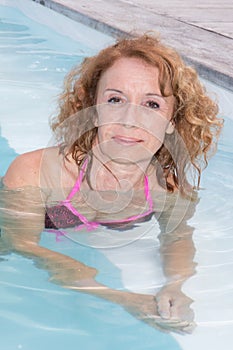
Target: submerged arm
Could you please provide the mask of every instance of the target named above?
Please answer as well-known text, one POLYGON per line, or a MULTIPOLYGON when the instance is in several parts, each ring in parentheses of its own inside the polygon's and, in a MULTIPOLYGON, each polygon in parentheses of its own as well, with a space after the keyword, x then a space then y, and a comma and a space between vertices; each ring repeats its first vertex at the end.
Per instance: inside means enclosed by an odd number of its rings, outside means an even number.
POLYGON ((175 203, 171 206, 169 210, 161 214, 159 221, 161 229, 160 239, 161 247, 160 249, 164 273, 167 281, 156 297, 158 304, 159 312, 163 318, 177 318, 184 320, 193 321, 194 315, 190 305, 192 301, 188 296, 183 293, 182 288, 185 281, 195 273, 195 261, 194 263, 195 248, 193 240, 193 228, 186 221, 191 218, 195 211, 196 201, 194 201, 182 198, 178 195, 175 203))

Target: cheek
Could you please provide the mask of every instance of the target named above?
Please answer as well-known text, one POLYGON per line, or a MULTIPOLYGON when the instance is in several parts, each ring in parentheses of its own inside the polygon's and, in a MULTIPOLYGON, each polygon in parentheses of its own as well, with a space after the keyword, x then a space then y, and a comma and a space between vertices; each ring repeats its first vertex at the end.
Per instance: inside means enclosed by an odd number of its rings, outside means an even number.
POLYGON ((98 129, 97 134, 97 138, 99 142, 102 142, 106 140, 110 139, 111 135, 110 137, 110 128, 107 126, 99 126, 98 129))
POLYGON ((146 111, 148 112, 143 114, 144 118, 141 118, 141 124, 140 126, 141 130, 149 134, 149 137, 154 137, 162 141, 164 137, 167 127, 169 123, 169 119, 161 113, 153 111, 146 111))
POLYGON ((167 123, 158 123, 154 125, 153 126, 153 122, 151 125, 147 125, 146 127, 142 132, 143 135, 144 133, 144 139, 147 140, 148 143, 153 144, 163 143, 165 135, 166 129, 167 129, 168 121, 165 122, 167 123))
POLYGON ((144 138, 146 141, 144 144, 145 148, 153 154, 155 154, 160 148, 164 142, 165 135, 165 131, 164 129, 162 130, 155 129, 154 131, 146 132, 144 138))

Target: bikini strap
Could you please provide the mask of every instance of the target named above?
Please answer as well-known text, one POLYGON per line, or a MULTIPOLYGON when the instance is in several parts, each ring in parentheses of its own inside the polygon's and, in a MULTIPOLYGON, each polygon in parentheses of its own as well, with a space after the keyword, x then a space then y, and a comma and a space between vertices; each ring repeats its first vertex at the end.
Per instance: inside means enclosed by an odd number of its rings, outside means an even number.
POLYGON ((152 212, 153 208, 153 202, 149 188, 149 180, 147 174, 144 179, 144 189, 145 197, 149 205, 149 210, 151 210, 152 212))
POLYGON ((87 167, 88 162, 88 158, 87 157, 83 164, 80 170, 80 172, 76 182, 74 186, 70 192, 66 199, 66 201, 70 201, 73 197, 80 189, 83 178, 87 167))
MULTIPOLYGON (((96 228, 102 223, 115 223, 128 222, 139 219, 140 218, 152 213, 153 211, 153 202, 149 188, 149 183, 148 176, 144 176, 144 192, 146 200, 149 205, 149 206, 148 210, 144 213, 132 216, 130 218, 119 220, 95 222, 95 221, 90 222, 85 216, 78 212, 76 208, 74 208, 70 200, 71 200, 74 195, 80 190, 81 184, 84 176, 88 161, 88 159, 86 159, 83 164, 82 168, 80 169, 80 173, 76 182, 73 188, 67 198, 63 203, 74 215, 76 215, 88 230, 92 230, 96 228)), ((76 230, 82 229, 83 225, 76 227, 76 230)))

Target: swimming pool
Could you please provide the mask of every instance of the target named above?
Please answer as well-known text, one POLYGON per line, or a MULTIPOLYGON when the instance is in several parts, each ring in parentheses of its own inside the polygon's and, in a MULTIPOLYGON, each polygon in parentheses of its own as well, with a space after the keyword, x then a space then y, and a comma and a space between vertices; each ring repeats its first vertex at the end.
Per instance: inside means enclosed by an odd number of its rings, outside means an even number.
MULTIPOLYGON (((231 349, 233 337, 232 303, 233 241, 232 235, 233 183, 232 173, 233 167, 233 136, 232 94, 206 82, 209 89, 216 92, 220 98, 221 114, 227 116, 217 155, 210 163, 202 179, 201 200, 189 224, 195 227, 194 238, 197 251, 195 259, 198 263, 197 272, 184 286, 185 291, 195 300, 193 305, 198 326, 192 335, 183 336, 159 332, 133 318, 118 306, 93 297, 66 290, 49 282, 45 271, 37 269, 30 260, 13 254, 4 255, 0 263, 1 287, 1 302, 0 321, 2 334, 1 343, 4 350, 21 349, 73 349, 78 346, 87 349, 148 349, 186 350, 210 348, 216 350, 224 345, 224 350, 231 349)), ((83 58, 111 41, 111 38, 84 27, 28 1, 19 1, 14 10, 6 6, 0 8, 1 18, 0 26, 1 64, 1 98, 0 114, 1 132, 0 136, 1 154, 1 163, 0 170, 2 176, 8 165, 17 154, 30 150, 46 146, 51 136, 48 126, 48 117, 53 111, 56 95, 60 90, 64 75, 71 67, 83 58), (48 23, 59 23, 59 33, 47 28, 48 23), (17 9, 19 3, 25 14, 33 15, 33 20, 17 9), (45 22, 40 25, 40 17, 45 22)), ((110 261, 106 255, 95 249, 79 246, 78 252, 79 257, 91 265, 95 263, 102 272, 100 279, 120 289, 124 283, 118 268, 110 261)), ((72 251, 76 248, 69 243, 65 243, 65 247, 54 242, 52 237, 44 235, 42 243, 52 248, 72 251)))

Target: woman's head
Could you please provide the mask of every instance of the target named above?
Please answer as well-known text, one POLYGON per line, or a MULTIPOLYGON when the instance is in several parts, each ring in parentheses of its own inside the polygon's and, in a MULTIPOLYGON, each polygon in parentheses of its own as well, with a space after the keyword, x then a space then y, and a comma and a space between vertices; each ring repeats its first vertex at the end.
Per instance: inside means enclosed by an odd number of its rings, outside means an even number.
MULTIPOLYGON (((152 77, 157 85, 161 95, 165 99, 173 98, 172 105, 173 109, 169 118, 175 127, 176 133, 165 136, 165 142, 158 151, 157 148, 151 162, 159 162, 166 177, 171 172, 176 183, 182 188, 185 184, 185 174, 187 166, 191 164, 200 172, 200 158, 207 162, 207 154, 213 143, 214 136, 220 131, 221 123, 216 117, 218 110, 217 105, 207 95, 197 76, 196 72, 185 64, 177 52, 161 43, 157 38, 151 35, 144 35, 131 39, 120 39, 117 43, 102 50, 95 56, 85 59, 81 65, 70 72, 65 82, 65 89, 60 98, 60 113, 53 121, 52 128, 58 131, 60 124, 79 111, 98 104, 98 94, 106 72, 120 60, 125 59, 137 60, 152 68, 152 77), (175 157, 170 151, 177 142, 177 135, 182 138, 182 145, 185 145, 188 156, 182 157, 180 148, 175 157)), ((97 128, 93 123, 93 127, 86 132, 76 133, 81 135, 70 147, 70 151, 78 164, 91 149, 97 134, 97 128)), ((61 128, 62 136, 65 141, 67 135, 73 131, 69 129, 69 122, 66 128, 61 128)))
POLYGON ((97 105, 97 115, 95 124, 98 126, 98 130, 93 153, 106 162, 111 161, 118 164, 135 164, 142 169, 146 169, 152 158, 162 145, 173 111, 174 100, 173 96, 165 97, 161 95, 159 80, 159 72, 158 68, 147 63, 140 58, 130 57, 123 57, 116 60, 113 65, 102 74, 98 84, 96 101, 97 105))

